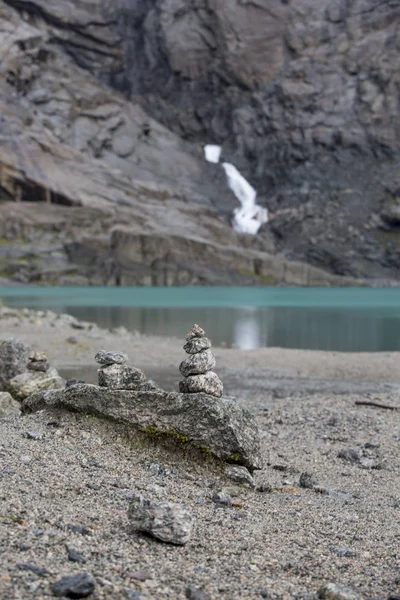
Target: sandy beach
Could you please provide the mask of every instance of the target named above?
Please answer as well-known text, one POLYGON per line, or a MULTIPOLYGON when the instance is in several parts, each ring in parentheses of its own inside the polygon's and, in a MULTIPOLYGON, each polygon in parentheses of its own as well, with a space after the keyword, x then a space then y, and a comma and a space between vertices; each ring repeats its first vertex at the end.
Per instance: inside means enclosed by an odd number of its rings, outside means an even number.
MULTIPOLYGON (((217 367, 228 395, 233 395, 257 416, 265 467, 255 474, 256 489, 235 485, 210 464, 191 461, 182 455, 161 450, 153 443, 144 448, 131 448, 116 425, 66 411, 53 414, 47 411, 0 421, 0 598, 52 598, 51 586, 61 575, 85 571, 97 580, 92 598, 183 599, 214 600, 315 598, 322 585, 331 582, 351 588, 358 598, 388 598, 400 593, 400 411, 355 404, 365 400, 392 406, 400 404, 400 353, 347 354, 266 348, 250 351, 214 347, 217 367), (156 498, 184 503, 191 509, 196 523, 190 540, 182 549, 130 531, 126 513, 130 493, 138 490, 156 498), (219 490, 228 490, 236 506, 221 509, 210 498, 219 490), (314 488, 301 487, 299 481, 305 471, 314 477, 314 488), (41 432, 40 439, 30 439, 26 432, 41 432), (72 549, 81 557, 77 563, 70 559, 72 549), (37 566, 36 572, 25 565, 37 566)), ((14 336, 45 352, 64 377, 83 377, 89 382, 96 382, 95 353, 100 349, 126 351, 132 365, 140 368, 166 390, 177 390, 183 340, 142 336, 122 330, 112 332, 49 313, 1 309, 0 339, 14 336)))

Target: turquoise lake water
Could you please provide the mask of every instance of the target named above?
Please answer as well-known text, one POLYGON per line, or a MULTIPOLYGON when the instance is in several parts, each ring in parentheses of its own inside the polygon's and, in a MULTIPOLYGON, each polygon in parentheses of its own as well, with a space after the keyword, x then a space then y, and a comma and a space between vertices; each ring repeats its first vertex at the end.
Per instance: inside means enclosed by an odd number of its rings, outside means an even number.
POLYGON ((94 287, 70 288, 19 287, 15 288, 0 288, 0 297, 8 306, 44 309, 70 313, 81 319, 93 321, 106 328, 123 326, 130 330, 148 334, 182 337, 195 321, 203 326, 215 345, 223 345, 253 348, 265 346, 342 351, 387 351, 400 350, 400 288, 219 288, 210 287, 174 288, 98 288, 94 287))

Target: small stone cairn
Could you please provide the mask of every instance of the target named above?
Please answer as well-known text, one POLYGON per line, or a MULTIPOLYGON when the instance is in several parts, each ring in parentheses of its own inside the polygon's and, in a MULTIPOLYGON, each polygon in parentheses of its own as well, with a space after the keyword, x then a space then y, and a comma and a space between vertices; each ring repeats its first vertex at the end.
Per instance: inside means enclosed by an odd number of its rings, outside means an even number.
POLYGON ((27 369, 31 371, 42 372, 47 372, 49 368, 49 364, 47 355, 43 352, 38 351, 30 353, 28 359, 27 369))
POLYGON ((125 353, 100 350, 95 356, 95 361, 102 366, 98 370, 98 380, 99 386, 111 389, 128 390, 139 390, 146 379, 144 372, 141 370, 127 365, 128 357, 125 353))
POLYGON ((186 336, 186 343, 183 348, 189 356, 180 364, 179 369, 185 379, 179 383, 179 389, 181 393, 203 393, 220 398, 223 392, 223 386, 222 382, 216 373, 212 371, 216 363, 215 358, 211 350, 211 342, 206 336, 205 331, 195 323, 186 336))

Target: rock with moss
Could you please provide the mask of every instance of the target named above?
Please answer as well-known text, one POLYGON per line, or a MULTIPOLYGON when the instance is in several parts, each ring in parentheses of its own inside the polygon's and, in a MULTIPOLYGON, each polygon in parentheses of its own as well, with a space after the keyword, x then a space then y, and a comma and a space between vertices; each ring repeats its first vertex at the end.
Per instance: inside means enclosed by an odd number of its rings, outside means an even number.
POLYGON ((20 416, 21 410, 20 403, 13 399, 13 397, 7 392, 0 392, 0 418, 4 418, 11 417, 20 416))
POLYGON ((26 371, 30 350, 30 348, 17 338, 11 337, 3 341, 0 345, 0 391, 5 389, 6 382, 18 375, 26 371))
POLYGON ((134 494, 130 502, 128 512, 128 517, 131 525, 134 530, 144 532, 164 542, 178 545, 182 545, 186 544, 190 537, 193 523, 193 519, 189 510, 184 506, 176 503, 156 501, 146 498, 138 494, 134 494))
POLYGON ((175 444, 177 439, 184 439, 183 448, 192 445, 196 448, 208 449, 210 454, 216 458, 228 462, 233 462, 248 467, 251 471, 262 467, 259 433, 255 419, 249 411, 239 405, 234 398, 226 397, 218 398, 202 393, 183 394, 161 390, 143 391, 113 389, 87 384, 82 384, 60 390, 48 391, 37 393, 27 398, 23 404, 23 410, 27 412, 35 411, 45 408, 63 408, 69 410, 98 416, 131 426, 139 431, 153 431, 155 441, 169 439, 173 440, 175 444))

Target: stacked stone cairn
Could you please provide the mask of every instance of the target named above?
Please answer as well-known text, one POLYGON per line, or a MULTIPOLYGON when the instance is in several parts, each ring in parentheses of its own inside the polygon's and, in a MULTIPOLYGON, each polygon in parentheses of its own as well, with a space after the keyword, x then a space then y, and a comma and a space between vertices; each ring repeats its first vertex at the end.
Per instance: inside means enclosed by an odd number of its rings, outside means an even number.
POLYGON ((98 371, 98 380, 99 386, 111 389, 130 390, 137 390, 142 389, 142 385, 147 381, 144 372, 141 370, 127 365, 128 356, 121 352, 116 352, 100 350, 95 356, 96 362, 101 365, 98 371))
POLYGON ((189 356, 180 365, 179 369, 185 379, 179 383, 180 392, 185 393, 203 393, 220 398, 223 392, 223 386, 222 382, 216 373, 212 371, 216 363, 215 358, 211 350, 211 342, 206 336, 205 331, 195 323, 186 336, 186 343, 183 348, 189 356))

